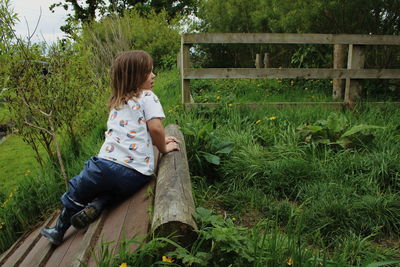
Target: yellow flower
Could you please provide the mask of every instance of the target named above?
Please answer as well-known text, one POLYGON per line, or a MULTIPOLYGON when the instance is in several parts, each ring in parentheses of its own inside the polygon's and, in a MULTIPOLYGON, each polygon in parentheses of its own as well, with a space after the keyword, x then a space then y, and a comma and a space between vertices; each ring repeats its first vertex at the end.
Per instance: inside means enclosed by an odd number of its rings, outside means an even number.
POLYGON ((119 266, 122 267, 127 267, 127 263, 123 263, 119 266))
POLYGON ((228 107, 232 107, 233 105, 232 104, 228 104, 228 107))
POLYGON ((293 264, 293 260, 289 257, 287 261, 287 265, 291 266, 293 264))
POLYGON ((216 98, 218 101, 221 97, 222 96, 217 96, 216 98))
POLYGON ((170 256, 162 256, 162 261, 165 262, 173 263, 172 257, 170 256))
POLYGON ((307 86, 305 89, 304 87, 304 90, 308 90, 307 86))
POLYGON ((258 124, 262 121, 260 120, 258 120, 254 123, 258 124))
POLYGON ((273 117, 269 117, 268 120, 274 120, 278 118, 275 116, 271 116, 273 117))

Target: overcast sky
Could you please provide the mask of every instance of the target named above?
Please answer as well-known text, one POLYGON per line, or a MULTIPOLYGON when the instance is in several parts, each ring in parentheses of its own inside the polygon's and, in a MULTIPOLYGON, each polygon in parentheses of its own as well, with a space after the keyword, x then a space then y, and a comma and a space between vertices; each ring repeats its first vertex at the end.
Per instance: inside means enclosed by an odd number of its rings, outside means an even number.
POLYGON ((11 0, 12 7, 17 14, 20 21, 15 27, 17 35, 26 38, 28 35, 28 23, 31 35, 40 16, 40 8, 42 13, 38 28, 32 40, 34 42, 43 41, 43 37, 48 44, 58 39, 63 37, 63 32, 59 28, 66 23, 64 23, 67 12, 61 7, 55 8, 55 12, 53 14, 49 9, 50 4, 61 2, 61 0, 11 0))

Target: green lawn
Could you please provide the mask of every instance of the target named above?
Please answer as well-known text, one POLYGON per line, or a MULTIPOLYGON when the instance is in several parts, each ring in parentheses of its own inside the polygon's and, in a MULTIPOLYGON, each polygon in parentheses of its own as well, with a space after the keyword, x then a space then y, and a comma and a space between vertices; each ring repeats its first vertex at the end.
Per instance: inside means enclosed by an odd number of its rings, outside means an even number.
POLYGON ((14 187, 18 185, 18 182, 39 166, 35 158, 35 153, 30 146, 23 142, 22 138, 16 135, 12 134, 6 137, 0 144, 0 179, 1 189, 5 194, 9 191, 14 187))

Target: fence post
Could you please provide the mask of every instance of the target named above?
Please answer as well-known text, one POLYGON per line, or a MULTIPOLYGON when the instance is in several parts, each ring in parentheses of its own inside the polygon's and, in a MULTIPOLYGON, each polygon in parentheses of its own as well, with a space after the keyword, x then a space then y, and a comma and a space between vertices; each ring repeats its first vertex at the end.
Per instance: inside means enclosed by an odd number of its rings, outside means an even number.
POLYGON ((265 53, 264 56, 264 61, 263 59, 264 67, 265 68, 269 68, 270 63, 268 62, 270 61, 269 58, 269 53, 265 53))
MULTIPOLYGON (((356 45, 350 44, 349 47, 348 56, 347 69, 362 69, 364 66, 365 61, 365 57, 364 46, 360 45, 356 45)), ((353 101, 361 97, 362 88, 359 82, 355 80, 348 78, 346 78, 345 96, 344 101, 347 103, 352 104, 353 101)))
MULTIPOLYGON (((336 69, 343 69, 345 66, 345 49, 346 45, 340 44, 334 44, 333 59, 333 68, 336 69)), ((333 99, 339 99, 343 100, 345 91, 345 79, 333 79, 333 90, 332 95, 333 99)))
POLYGON ((188 79, 184 79, 185 69, 186 68, 190 68, 191 66, 189 48, 190 50, 190 45, 184 43, 184 36, 182 36, 181 39, 181 57, 180 55, 181 61, 180 67, 181 72, 182 92, 182 103, 185 107, 185 105, 191 103, 190 86, 190 80, 188 79))
POLYGON ((256 68, 260 68, 261 66, 261 59, 260 54, 256 54, 255 65, 256 68))

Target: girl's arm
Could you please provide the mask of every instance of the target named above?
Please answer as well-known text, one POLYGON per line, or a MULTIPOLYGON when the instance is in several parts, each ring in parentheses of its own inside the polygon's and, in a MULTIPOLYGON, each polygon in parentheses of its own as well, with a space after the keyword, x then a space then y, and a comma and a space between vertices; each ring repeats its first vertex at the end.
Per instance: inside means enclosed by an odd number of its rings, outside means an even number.
POLYGON ((167 143, 166 140, 163 126, 161 120, 162 119, 155 118, 147 121, 147 125, 150 135, 151 136, 153 145, 155 145, 161 153, 167 153, 175 150, 179 150, 179 146, 178 146, 177 142, 173 141, 167 143))

